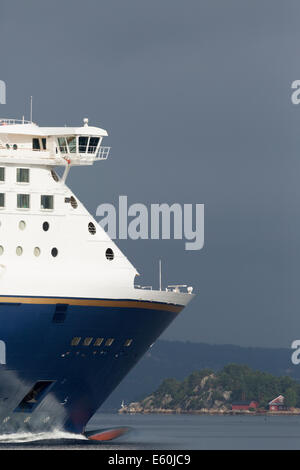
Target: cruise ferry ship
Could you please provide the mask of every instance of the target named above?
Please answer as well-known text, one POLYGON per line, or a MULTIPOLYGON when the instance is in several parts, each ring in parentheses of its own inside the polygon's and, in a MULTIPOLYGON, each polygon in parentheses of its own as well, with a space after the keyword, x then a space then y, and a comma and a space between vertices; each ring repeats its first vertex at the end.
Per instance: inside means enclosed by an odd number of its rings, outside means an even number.
POLYGON ((19 431, 38 432, 58 429, 80 434, 85 432, 86 424, 114 389, 165 329, 193 297, 192 289, 175 286, 162 290, 137 288, 134 283, 137 271, 66 184, 68 174, 72 166, 90 165, 107 159, 110 148, 102 145, 103 138, 108 135, 105 129, 90 126, 86 118, 80 127, 41 127, 31 121, 6 119, 0 120, 0 433, 14 433, 19 431), (56 173, 55 167, 63 167, 56 173))

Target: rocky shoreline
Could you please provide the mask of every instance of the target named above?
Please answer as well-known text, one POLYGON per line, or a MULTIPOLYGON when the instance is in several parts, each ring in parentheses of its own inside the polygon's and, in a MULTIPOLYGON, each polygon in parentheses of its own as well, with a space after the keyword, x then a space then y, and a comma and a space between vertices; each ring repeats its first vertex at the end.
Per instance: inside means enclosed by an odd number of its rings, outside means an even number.
POLYGON ((165 379, 160 385, 156 391, 139 401, 132 402, 125 405, 123 400, 119 414, 178 414, 201 415, 267 415, 271 416, 278 415, 300 415, 300 384, 289 377, 276 377, 269 374, 251 370, 247 365, 230 364, 219 371, 215 372, 209 370, 195 371, 182 381, 171 378, 165 379), (275 402, 278 398, 281 402, 275 402))
POLYGON ((257 410, 253 411, 247 410, 216 409, 185 410, 179 408, 174 410, 173 409, 159 408, 144 408, 138 403, 131 403, 130 405, 124 406, 120 409, 118 411, 119 414, 176 414, 199 415, 267 415, 271 416, 294 415, 300 415, 300 409, 298 408, 282 411, 257 410))

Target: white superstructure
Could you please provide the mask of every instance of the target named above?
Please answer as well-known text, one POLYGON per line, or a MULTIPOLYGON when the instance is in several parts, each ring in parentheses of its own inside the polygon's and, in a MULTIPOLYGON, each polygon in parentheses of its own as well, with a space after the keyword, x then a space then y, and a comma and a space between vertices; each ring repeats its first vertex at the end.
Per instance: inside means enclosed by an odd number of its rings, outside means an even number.
POLYGON ((91 165, 108 157, 109 149, 101 144, 107 132, 100 128, 89 126, 86 118, 82 127, 41 127, 31 122, 6 119, 0 119, 0 285, 1 295, 14 296, 47 296, 146 300, 186 305, 191 298, 192 294, 180 292, 178 288, 170 291, 139 289, 134 288, 134 281, 137 271, 94 219, 66 184, 66 176, 73 165, 91 165), (58 166, 64 167, 63 176, 59 178, 54 168, 58 166))

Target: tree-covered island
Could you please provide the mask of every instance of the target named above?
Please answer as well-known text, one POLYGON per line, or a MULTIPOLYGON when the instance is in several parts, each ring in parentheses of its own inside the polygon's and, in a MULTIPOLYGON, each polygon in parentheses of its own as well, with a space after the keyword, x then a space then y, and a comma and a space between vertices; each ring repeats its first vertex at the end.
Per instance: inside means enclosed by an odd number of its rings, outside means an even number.
POLYGON ((140 401, 127 405, 123 405, 119 412, 140 413, 208 413, 220 413, 233 412, 233 404, 256 402, 255 409, 250 407, 246 412, 269 412, 269 402, 280 396, 284 397, 284 405, 281 409, 287 412, 300 413, 300 383, 286 376, 279 377, 263 372, 253 370, 245 365, 229 364, 219 371, 215 372, 209 369, 194 372, 181 381, 170 378, 164 380, 155 392, 140 401))

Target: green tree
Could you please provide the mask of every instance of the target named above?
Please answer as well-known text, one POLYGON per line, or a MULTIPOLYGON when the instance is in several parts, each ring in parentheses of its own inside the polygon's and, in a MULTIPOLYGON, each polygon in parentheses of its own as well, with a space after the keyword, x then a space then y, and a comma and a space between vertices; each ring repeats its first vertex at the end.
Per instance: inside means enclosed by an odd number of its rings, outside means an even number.
POLYGON ((288 407, 295 407, 297 403, 298 399, 297 391, 293 387, 289 387, 285 392, 285 405, 288 407))

